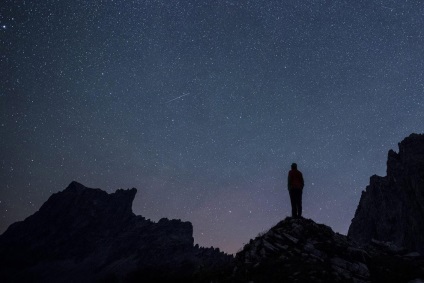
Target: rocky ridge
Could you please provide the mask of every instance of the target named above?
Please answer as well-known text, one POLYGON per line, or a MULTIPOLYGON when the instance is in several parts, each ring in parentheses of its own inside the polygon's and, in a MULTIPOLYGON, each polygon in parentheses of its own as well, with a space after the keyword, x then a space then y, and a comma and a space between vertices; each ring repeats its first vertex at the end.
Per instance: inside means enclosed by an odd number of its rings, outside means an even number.
POLYGON ((250 241, 236 256, 236 266, 233 273, 225 282, 358 282, 408 282, 424 277, 424 258, 417 253, 412 253, 386 243, 374 241, 365 247, 361 247, 355 242, 347 237, 334 232, 328 227, 308 219, 301 219, 287 218, 273 227, 267 232, 250 241))
POLYGON ((412 134, 399 143, 399 154, 390 149, 388 154, 387 167, 387 175, 384 177, 374 175, 370 179, 370 183, 362 193, 360 201, 348 232, 348 236, 358 242, 364 244, 370 243, 373 239, 380 241, 389 242, 412 251, 417 251, 424 254, 424 134, 412 134))
POLYGON ((212 278, 226 268, 230 268, 233 257, 225 254, 214 248, 201 248, 194 244, 192 223, 178 220, 161 219, 158 224, 132 213, 132 203, 137 189, 119 190, 111 194, 101 190, 88 188, 76 182, 72 182, 65 190, 52 195, 40 210, 23 221, 12 224, 0 237, 0 281, 5 282, 86 282, 104 281, 111 282, 133 282, 143 280, 191 279, 196 278, 200 281, 206 275, 212 278))

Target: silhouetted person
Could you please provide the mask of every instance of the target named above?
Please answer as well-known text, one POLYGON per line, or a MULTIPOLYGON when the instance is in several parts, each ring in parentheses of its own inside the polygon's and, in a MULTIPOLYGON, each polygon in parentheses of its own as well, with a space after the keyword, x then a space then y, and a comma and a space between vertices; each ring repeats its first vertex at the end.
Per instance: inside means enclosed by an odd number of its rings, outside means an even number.
POLYGON ((292 217, 296 218, 300 218, 302 215, 302 196, 304 184, 304 181, 302 173, 298 170, 297 169, 297 165, 298 164, 294 163, 291 166, 291 170, 289 171, 288 178, 288 188, 290 196, 292 209, 292 217))

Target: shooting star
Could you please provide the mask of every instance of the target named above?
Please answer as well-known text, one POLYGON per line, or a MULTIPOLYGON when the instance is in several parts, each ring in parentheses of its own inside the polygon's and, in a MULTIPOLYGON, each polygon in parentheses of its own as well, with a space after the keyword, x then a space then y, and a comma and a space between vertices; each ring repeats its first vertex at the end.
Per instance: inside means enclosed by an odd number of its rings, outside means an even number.
POLYGON ((172 99, 166 102, 167 103, 169 103, 173 101, 181 98, 185 96, 189 95, 189 93, 185 93, 187 94, 184 94, 175 98, 172 99))
POLYGON ((385 6, 380 6, 383 8, 388 9, 392 12, 393 12, 394 8, 389 7, 385 6))

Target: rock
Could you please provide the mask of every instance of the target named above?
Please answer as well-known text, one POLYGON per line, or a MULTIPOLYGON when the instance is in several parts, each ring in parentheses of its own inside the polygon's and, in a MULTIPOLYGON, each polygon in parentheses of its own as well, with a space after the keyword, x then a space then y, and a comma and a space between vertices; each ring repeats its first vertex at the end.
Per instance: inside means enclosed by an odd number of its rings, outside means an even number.
POLYGON ((412 252, 405 255, 407 257, 422 257, 420 256, 422 255, 417 252, 412 252))
POLYGON ((260 282, 389 282, 406 282, 424 276, 424 272, 421 268, 424 263, 423 257, 413 257, 403 254, 403 250, 390 249, 386 244, 378 242, 371 246, 362 247, 345 236, 335 233, 328 227, 308 219, 297 219, 287 218, 273 227, 267 232, 250 241, 241 251, 236 254, 236 267, 230 277, 224 282, 245 282, 249 281, 260 282))
POLYGON ((12 224, 0 237, 0 282, 74 282, 113 281, 132 282, 147 278, 152 281, 168 280, 189 280, 206 275, 212 278, 217 274, 232 267, 232 256, 227 255, 214 248, 201 248, 194 244, 192 223, 163 218, 156 223, 136 215, 132 212, 132 203, 136 194, 137 189, 124 190, 120 189, 110 195, 102 190, 88 188, 76 182, 72 182, 65 190, 52 195, 37 212, 23 221, 12 224))
POLYGON ((387 169, 387 176, 381 177, 373 175, 370 179, 370 183, 362 193, 360 201, 348 232, 349 237, 362 244, 370 243, 373 239, 382 242, 389 242, 396 246, 412 251, 424 252, 424 139, 424 135, 420 134, 412 134, 399 143, 399 153, 390 150, 388 154, 387 169))
POLYGON ((296 244, 298 241, 299 240, 294 237, 286 233, 282 233, 282 235, 283 235, 289 240, 293 243, 296 244))

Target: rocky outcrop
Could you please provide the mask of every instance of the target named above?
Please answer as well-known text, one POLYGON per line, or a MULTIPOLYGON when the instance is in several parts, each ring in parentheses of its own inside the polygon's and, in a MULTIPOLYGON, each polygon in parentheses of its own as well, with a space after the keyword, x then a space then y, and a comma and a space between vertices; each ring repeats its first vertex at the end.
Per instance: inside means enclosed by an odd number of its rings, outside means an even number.
POLYGON ((161 219, 158 224, 132 213, 132 204, 137 189, 121 190, 109 194, 99 189, 88 188, 76 182, 72 182, 64 191, 53 194, 37 212, 23 221, 12 224, 4 234, 0 236, 0 282, 85 282, 104 281, 129 282, 142 280, 166 280, 170 279, 193 280, 193 278, 202 278, 206 273, 210 277, 218 276, 222 270, 231 268, 232 257, 212 248, 200 248, 194 244, 192 223, 178 220, 161 219))
POLYGON ((399 143, 399 153, 390 150, 388 154, 387 169, 387 176, 381 177, 373 175, 370 179, 370 183, 362 193, 360 201, 348 232, 348 236, 358 242, 364 244, 368 243, 374 240, 389 242, 412 251, 417 251, 424 254, 424 135, 416 134, 412 134, 399 143))
POLYGON ((236 256, 236 266, 233 273, 225 282, 407 282, 420 278, 424 278, 424 259, 418 254, 411 254, 404 250, 388 244, 375 241, 366 247, 359 247, 357 243, 342 235, 335 233, 328 227, 308 219, 299 219, 287 218, 276 225, 267 232, 250 241, 236 256))

